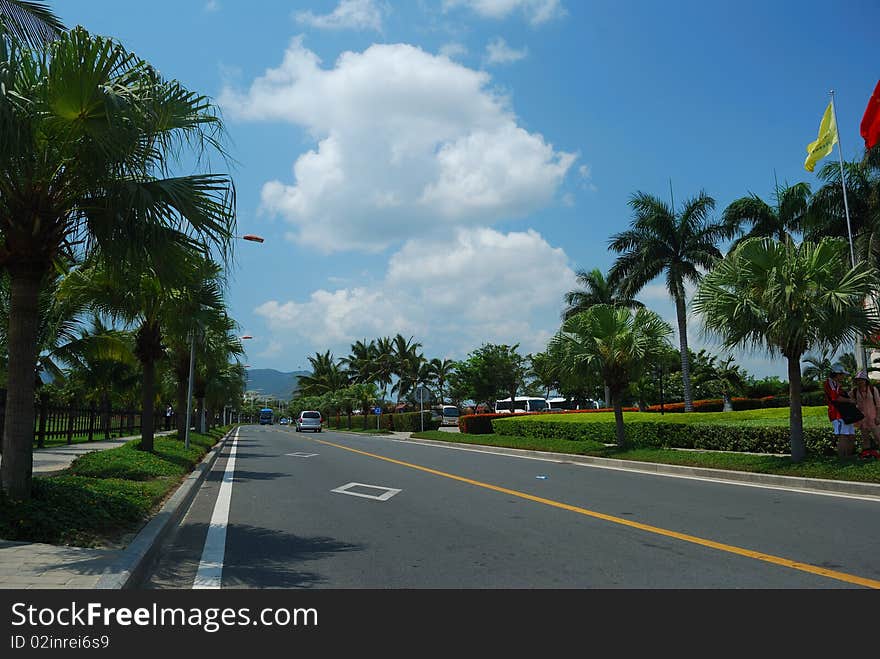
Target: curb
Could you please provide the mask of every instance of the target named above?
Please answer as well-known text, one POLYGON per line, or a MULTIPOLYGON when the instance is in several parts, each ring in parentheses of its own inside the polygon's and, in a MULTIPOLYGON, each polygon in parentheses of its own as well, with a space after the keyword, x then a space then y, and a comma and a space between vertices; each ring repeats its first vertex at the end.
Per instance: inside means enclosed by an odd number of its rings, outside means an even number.
POLYGON ((411 438, 407 441, 459 449, 495 453, 517 457, 533 457, 555 462, 593 466, 661 475, 693 477, 732 483, 745 483, 789 488, 824 493, 848 494, 880 498, 880 484, 789 476, 685 466, 598 457, 471 444, 465 444, 433 440, 411 438))
POLYGON ((235 429, 235 427, 228 431, 206 455, 165 503, 157 514, 146 524, 113 564, 105 569, 94 589, 129 589, 138 587, 150 565, 157 556, 159 547, 182 518, 235 429))

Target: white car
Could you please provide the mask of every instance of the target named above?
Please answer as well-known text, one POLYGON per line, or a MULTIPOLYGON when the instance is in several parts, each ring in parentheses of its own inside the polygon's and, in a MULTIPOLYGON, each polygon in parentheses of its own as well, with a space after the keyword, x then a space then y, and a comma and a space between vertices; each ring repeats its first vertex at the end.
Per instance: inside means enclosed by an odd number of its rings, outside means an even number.
POLYGON ((296 432, 302 432, 306 430, 320 433, 322 430, 322 418, 319 411, 302 411, 295 420, 296 432))

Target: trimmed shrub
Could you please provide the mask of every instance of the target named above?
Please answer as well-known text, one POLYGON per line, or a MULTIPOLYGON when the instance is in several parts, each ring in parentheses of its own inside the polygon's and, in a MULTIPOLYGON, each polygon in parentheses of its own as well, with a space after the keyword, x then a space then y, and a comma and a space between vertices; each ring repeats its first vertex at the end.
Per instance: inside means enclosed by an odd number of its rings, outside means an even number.
MULTIPOLYGON (((790 434, 788 425, 766 425, 664 422, 659 418, 646 421, 625 421, 625 439, 631 447, 679 448, 762 453, 788 453, 790 449, 790 434)), ((497 434, 531 437, 597 441, 609 444, 614 443, 616 428, 613 419, 572 423, 547 419, 537 423, 532 420, 508 417, 491 421, 497 434)), ((805 442, 809 453, 834 455, 835 443, 830 427, 804 427, 805 442)))
POLYGON ((423 428, 420 419, 420 414, 424 416, 424 427, 425 431, 439 429, 441 421, 432 419, 431 411, 427 410, 422 412, 414 412, 387 414, 380 415, 380 421, 379 425, 381 429, 387 430, 409 432, 419 432, 423 428))
POLYGON ((510 417, 510 414, 474 414, 472 415, 464 415, 459 418, 459 428, 461 433, 470 434, 491 434, 494 432, 492 424, 492 419, 505 418, 510 417))

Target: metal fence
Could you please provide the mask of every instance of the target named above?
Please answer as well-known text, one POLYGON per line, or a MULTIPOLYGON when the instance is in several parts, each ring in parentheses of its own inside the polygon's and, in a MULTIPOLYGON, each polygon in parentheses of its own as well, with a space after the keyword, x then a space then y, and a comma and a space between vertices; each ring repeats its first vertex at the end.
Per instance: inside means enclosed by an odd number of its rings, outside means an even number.
MULTIPOLYGON (((73 405, 63 406, 50 405, 45 397, 36 406, 35 413, 34 444, 39 448, 45 446, 46 440, 62 439, 68 444, 72 444, 75 436, 79 440, 91 441, 109 439, 114 436, 135 435, 141 431, 141 412, 134 410, 123 410, 99 406, 94 403, 84 408, 73 405)), ((6 389, 0 389, 0 436, 2 438, 5 424, 6 389)), ((162 418, 156 413, 155 419, 161 424, 162 418)))

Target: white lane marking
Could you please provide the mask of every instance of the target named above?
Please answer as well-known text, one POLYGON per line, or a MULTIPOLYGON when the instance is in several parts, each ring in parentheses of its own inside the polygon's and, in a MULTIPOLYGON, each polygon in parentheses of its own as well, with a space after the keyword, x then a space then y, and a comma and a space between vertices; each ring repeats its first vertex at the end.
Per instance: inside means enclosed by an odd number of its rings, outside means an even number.
POLYGON ((200 562, 192 589, 221 589, 223 565, 225 554, 226 536, 230 507, 238 438, 239 438, 239 427, 235 433, 218 495, 212 515, 200 562))
POLYGON ((295 453, 288 453, 283 455, 294 457, 307 458, 314 457, 320 455, 316 453, 293 452, 295 453))
POLYGON ((402 491, 401 489, 391 488, 352 482, 334 489, 331 492, 339 493, 381 501, 386 501, 402 491), (384 491, 378 495, 374 495, 363 493, 350 491, 353 487, 358 487, 384 491))
MULTIPOLYGON (((574 466, 635 473, 654 476, 719 483, 737 486, 786 491, 796 493, 850 499, 880 503, 880 497, 867 494, 863 495, 803 488, 792 486, 758 483, 752 483, 727 479, 721 476, 715 477, 665 473, 644 469, 577 462, 567 458, 557 457, 546 457, 508 454, 489 450, 472 448, 459 445, 446 445, 430 443, 422 443, 422 440, 402 440, 386 436, 371 438, 374 440, 378 439, 415 445, 431 446, 442 449, 473 452, 510 457, 518 459, 531 460, 561 464, 569 464, 574 466)), ((432 442, 441 440, 424 440, 432 442)), ((571 457, 577 457, 576 453, 571 457)))

